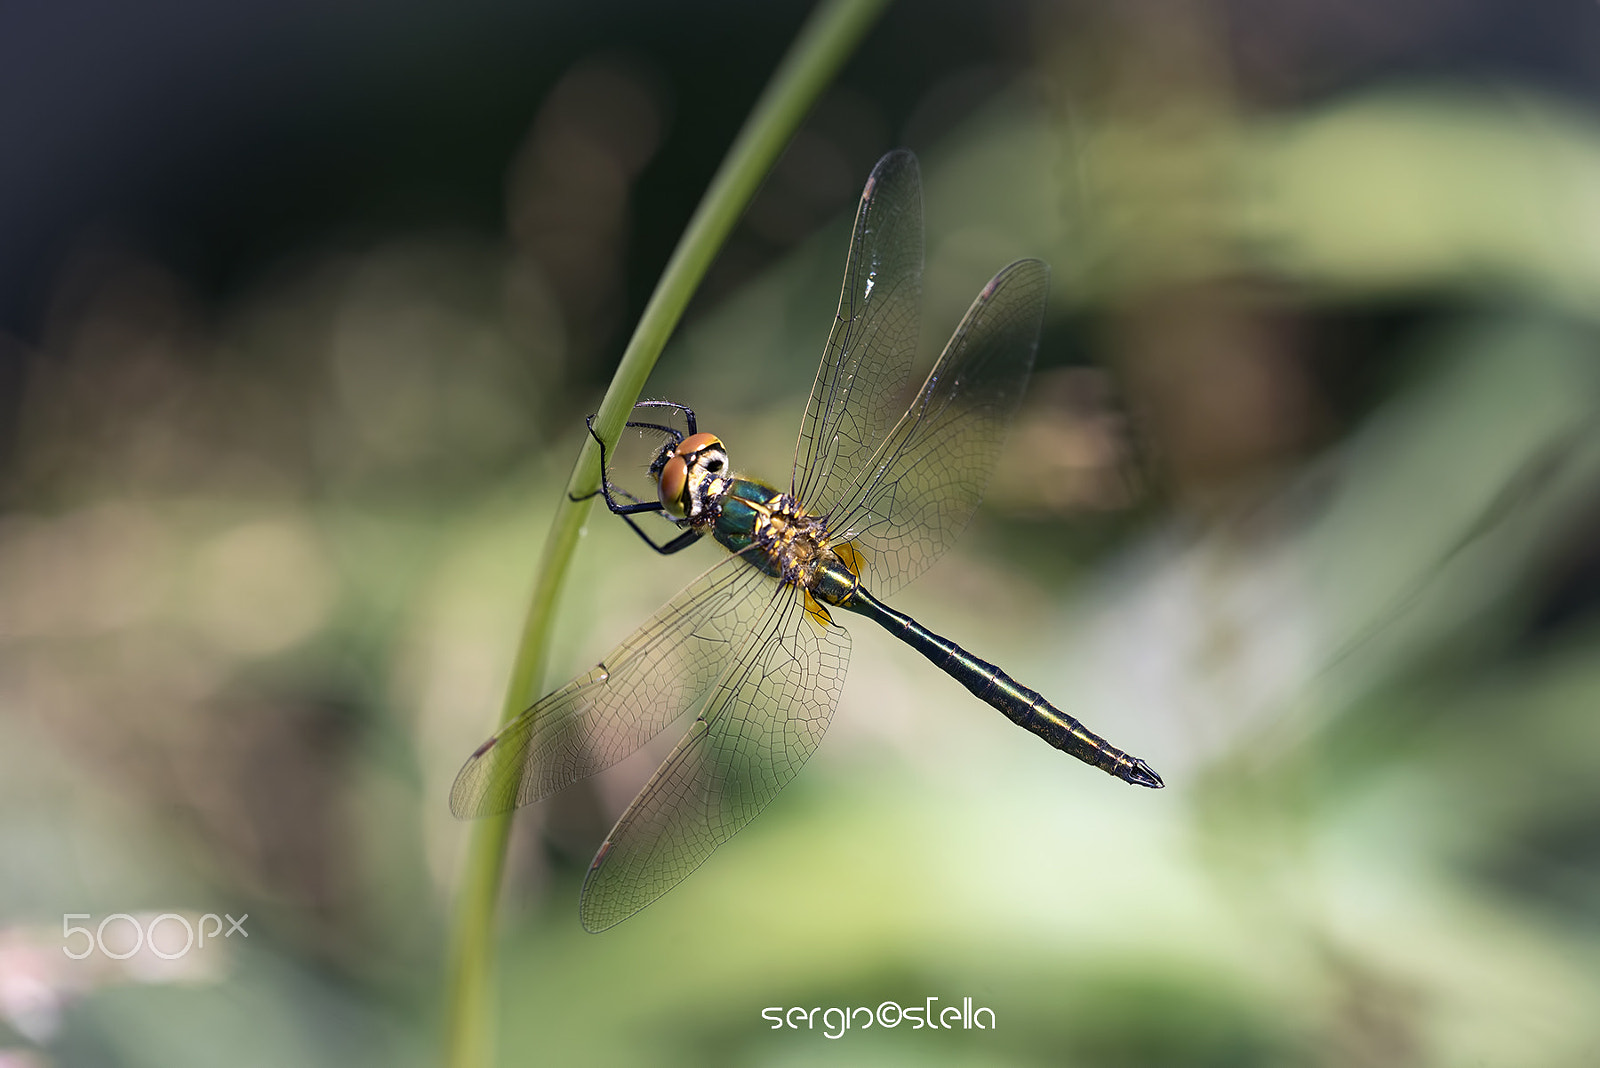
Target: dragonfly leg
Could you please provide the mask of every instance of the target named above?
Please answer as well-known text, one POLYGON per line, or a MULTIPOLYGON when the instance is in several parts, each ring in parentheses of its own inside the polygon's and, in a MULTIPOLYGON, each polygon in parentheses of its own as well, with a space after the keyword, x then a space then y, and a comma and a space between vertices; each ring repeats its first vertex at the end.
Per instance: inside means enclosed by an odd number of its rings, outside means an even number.
POLYGON ((664 543, 658 543, 632 519, 633 514, 648 510, 661 511, 661 505, 644 502, 635 506, 614 506, 608 497, 607 504, 611 511, 625 520, 629 526, 648 546, 661 555, 670 555, 696 543, 700 537, 700 532, 691 528, 683 531, 671 540, 664 543))
MULTIPOLYGON (((632 519, 633 515, 648 512, 664 512, 664 506, 659 502, 633 500, 632 503, 618 503, 612 492, 631 498, 631 494, 619 489, 613 490, 609 478, 605 443, 593 427, 594 414, 586 418, 587 429, 599 446, 601 453, 601 484, 596 490, 584 495, 568 494, 573 501, 585 501, 597 495, 602 496, 609 511, 623 518, 639 537, 656 552, 663 555, 673 554, 699 541, 700 533, 692 529, 685 530, 670 541, 658 543, 632 519)), ((630 422, 625 426, 658 429, 681 438, 673 428, 630 422)), ((673 404, 673 407, 683 410, 692 433, 695 425, 693 412, 685 406, 673 404)), ((641 402, 641 405, 671 404, 673 402, 641 402)))
POLYGON ((669 555, 675 553, 696 543, 701 536, 699 531, 692 529, 685 530, 675 538, 663 544, 655 543, 626 513, 618 513, 651 548, 661 555, 669 555))
MULTIPOLYGON (((625 514, 624 509, 629 512, 658 511, 663 509, 659 504, 641 501, 619 488, 616 492, 631 499, 632 504, 619 506, 613 498, 609 476, 606 444, 593 426, 597 413, 586 416, 586 428, 601 450, 601 485, 597 490, 585 495, 568 495, 574 501, 586 500, 600 493, 604 493, 609 510, 616 514, 625 514)), ((636 403, 635 408, 665 407, 682 413, 686 424, 688 437, 697 433, 697 421, 694 411, 686 405, 666 400, 644 400, 636 403)), ((657 431, 669 438, 672 447, 684 441, 686 434, 669 425, 631 420, 625 423, 625 428, 648 429, 657 431)))
MULTIPOLYGON (((697 424, 695 414, 690 407, 676 402, 665 400, 646 400, 635 403, 635 409, 647 407, 659 407, 668 408, 681 413, 685 420, 687 427, 687 435, 692 436, 697 432, 697 424)), ((671 428, 648 423, 630 422, 628 426, 653 428, 677 437, 677 431, 671 428)))
MULTIPOLYGON (((606 444, 593 426, 595 415, 591 414, 586 419, 586 428, 599 447, 601 455, 600 459, 601 475, 600 484, 596 490, 581 495, 569 493, 569 498, 575 502, 588 500, 597 495, 603 495, 609 510, 617 514, 648 511, 663 511, 661 504, 654 502, 641 502, 635 498, 632 504, 619 504, 613 497, 609 476, 606 444)), ((625 491, 617 490, 619 494, 630 497, 625 491)))

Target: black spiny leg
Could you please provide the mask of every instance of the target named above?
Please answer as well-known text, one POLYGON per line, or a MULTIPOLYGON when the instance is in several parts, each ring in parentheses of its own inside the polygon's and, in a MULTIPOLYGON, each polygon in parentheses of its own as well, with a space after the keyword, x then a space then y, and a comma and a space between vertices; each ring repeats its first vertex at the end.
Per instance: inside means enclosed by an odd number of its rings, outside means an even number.
MULTIPOLYGON (((586 419, 586 425, 590 434, 599 446, 601 454, 601 484, 596 490, 584 495, 568 494, 573 501, 587 500, 601 494, 609 511, 623 518, 639 537, 654 550, 663 555, 675 553, 697 542, 701 534, 691 528, 685 530, 673 539, 663 544, 655 542, 633 519, 633 515, 648 512, 665 512, 664 506, 660 502, 640 501, 624 490, 616 489, 615 493, 630 499, 632 503, 619 503, 613 496, 613 490, 609 478, 606 445, 592 425, 595 417, 592 413, 586 419)), ((669 406, 684 412, 690 434, 694 433, 696 424, 692 410, 685 406, 665 401, 644 401, 635 407, 654 406, 669 406)), ((673 428, 656 424, 629 421, 624 427, 660 430, 670 436, 674 446, 683 440, 683 435, 673 428)), ((652 464, 652 474, 658 474, 657 465, 652 464)), ((678 525, 686 524, 687 520, 675 520, 678 525)))
MULTIPOLYGON (((687 428, 687 436, 693 436, 697 431, 697 424, 695 415, 692 409, 685 405, 665 400, 646 400, 635 403, 635 409, 645 407, 663 407, 678 411, 684 416, 687 428)), ((640 427, 647 427, 661 430, 674 438, 674 443, 681 441, 684 435, 680 435, 675 429, 646 423, 630 422, 627 426, 640 427)))

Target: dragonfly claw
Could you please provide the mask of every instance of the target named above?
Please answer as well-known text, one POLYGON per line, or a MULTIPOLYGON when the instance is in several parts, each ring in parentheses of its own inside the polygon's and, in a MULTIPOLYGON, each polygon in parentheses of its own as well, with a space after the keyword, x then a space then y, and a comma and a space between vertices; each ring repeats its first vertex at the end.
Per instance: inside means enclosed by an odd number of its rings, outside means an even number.
POLYGON ((1158 789, 1164 787, 1164 781, 1143 759, 1133 758, 1131 765, 1125 766, 1119 777, 1132 784, 1158 789))

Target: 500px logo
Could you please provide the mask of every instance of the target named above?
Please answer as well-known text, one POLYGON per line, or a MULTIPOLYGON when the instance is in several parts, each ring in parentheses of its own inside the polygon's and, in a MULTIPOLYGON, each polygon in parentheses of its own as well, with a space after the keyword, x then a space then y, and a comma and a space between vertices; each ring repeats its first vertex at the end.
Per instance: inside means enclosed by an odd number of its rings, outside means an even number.
POLYGON ((821 1014, 824 1038, 837 1039, 853 1026, 863 1030, 876 1026, 892 1029, 904 1022, 912 1029, 993 1029, 996 1025, 995 1013, 988 1007, 973 1007, 972 997, 963 997, 961 1007, 952 1004, 935 1011, 936 997, 929 996, 923 1006, 902 1006, 896 1001, 885 1001, 874 1009, 865 1006, 849 1007, 807 1008, 796 1006, 786 1010, 778 1006, 764 1008, 761 1014, 774 1031, 787 1025, 790 1029, 816 1029, 817 1015, 821 1014))
POLYGON ((63 952, 69 959, 82 960, 97 950, 109 958, 123 960, 130 958, 148 943, 150 951, 162 959, 171 960, 183 957, 193 948, 205 948, 207 939, 227 938, 237 933, 248 939, 243 925, 249 913, 235 919, 229 914, 205 913, 194 923, 180 913, 166 912, 154 916, 145 924, 132 914, 116 913, 105 916, 95 928, 75 925, 71 921, 92 919, 91 913, 63 914, 63 952), (132 945, 117 951, 107 946, 106 929, 114 921, 124 921, 132 933, 132 945), (164 924, 169 932, 183 931, 183 941, 181 947, 168 936, 161 941, 170 945, 157 945, 157 931, 164 924), (75 952, 69 941, 76 935, 83 935, 82 951, 75 952), (229 926, 223 931, 224 917, 229 926))

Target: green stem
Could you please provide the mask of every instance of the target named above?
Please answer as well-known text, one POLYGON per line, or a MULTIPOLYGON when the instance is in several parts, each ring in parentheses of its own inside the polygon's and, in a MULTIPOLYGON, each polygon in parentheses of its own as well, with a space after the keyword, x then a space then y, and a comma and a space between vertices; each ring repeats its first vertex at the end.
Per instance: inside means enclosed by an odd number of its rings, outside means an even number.
MULTIPOLYGON (((808 110, 875 20, 888 0, 826 0, 806 23, 753 110, 698 207, 646 307, 601 404, 594 427, 610 446, 615 444, 655 362, 716 253, 808 110)), ((496 900, 502 877, 511 818, 509 814, 482 819, 473 829, 465 870, 456 903, 447 982, 447 1061, 455 1068, 481 1068, 493 1062, 495 1005, 493 957, 496 900)), ((591 502, 571 500, 598 487, 599 449, 587 435, 566 490, 557 506, 542 556, 500 719, 502 725, 518 715, 540 690, 554 613, 591 502)))

